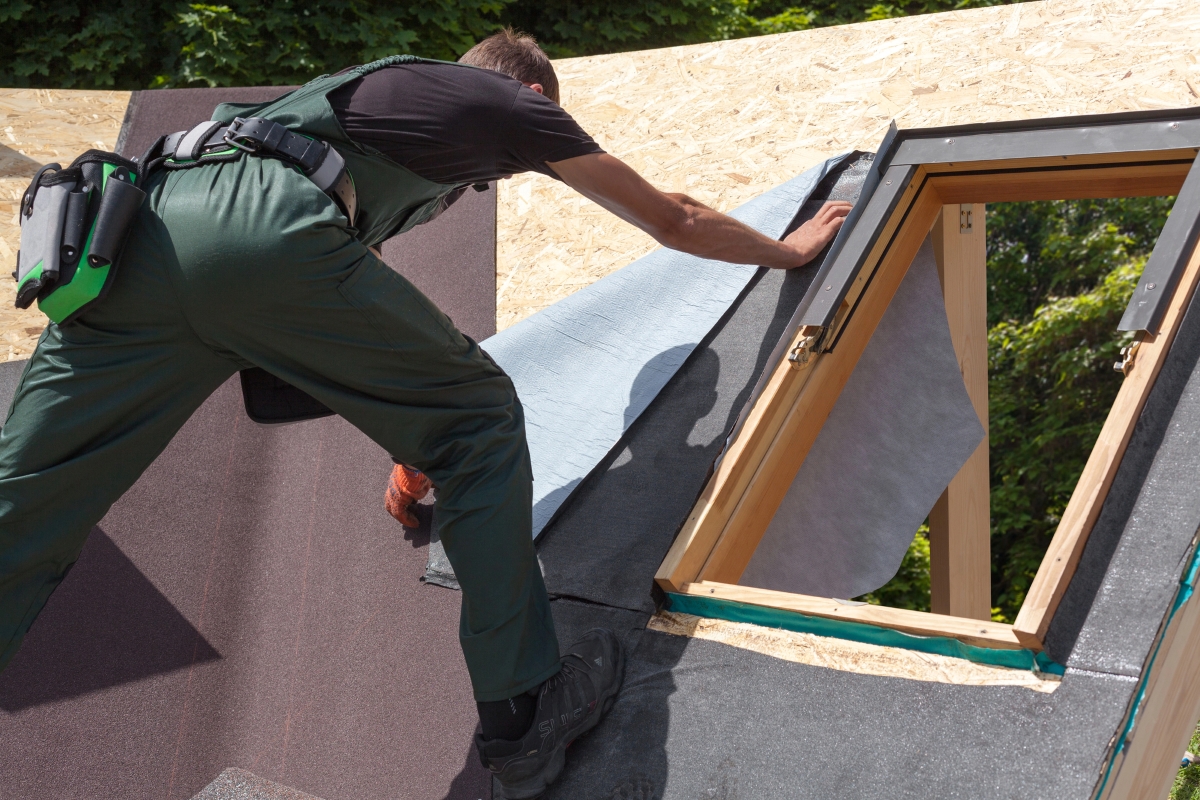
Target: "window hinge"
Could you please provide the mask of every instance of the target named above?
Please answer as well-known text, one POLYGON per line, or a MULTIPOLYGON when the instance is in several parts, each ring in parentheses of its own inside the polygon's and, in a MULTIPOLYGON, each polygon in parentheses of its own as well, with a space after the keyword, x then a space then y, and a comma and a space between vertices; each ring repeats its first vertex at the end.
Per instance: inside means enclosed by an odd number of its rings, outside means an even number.
POLYGON ((1136 354, 1142 342, 1140 336, 1132 342, 1121 349, 1119 359, 1114 365, 1114 370, 1128 376, 1134 365, 1136 354))
POLYGON ((818 350, 819 344, 827 329, 819 326, 806 326, 800 330, 800 336, 787 358, 793 370, 799 370, 808 364, 813 356, 818 350))

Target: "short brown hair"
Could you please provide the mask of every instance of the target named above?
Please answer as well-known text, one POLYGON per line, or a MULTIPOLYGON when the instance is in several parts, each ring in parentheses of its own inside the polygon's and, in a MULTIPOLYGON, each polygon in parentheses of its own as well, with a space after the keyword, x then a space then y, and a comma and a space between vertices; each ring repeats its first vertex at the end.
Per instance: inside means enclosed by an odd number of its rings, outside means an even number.
POLYGON ((560 100, 558 80, 549 58, 532 36, 515 31, 510 27, 481 41, 460 58, 458 62, 499 72, 527 84, 541 84, 544 95, 556 103, 560 100))

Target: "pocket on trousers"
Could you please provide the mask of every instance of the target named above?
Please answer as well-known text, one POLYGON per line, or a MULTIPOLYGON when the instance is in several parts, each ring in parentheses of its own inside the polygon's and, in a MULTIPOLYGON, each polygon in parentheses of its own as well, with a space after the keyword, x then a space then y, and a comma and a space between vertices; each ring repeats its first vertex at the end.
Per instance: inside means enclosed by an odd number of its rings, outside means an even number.
POLYGON ((467 347, 466 341, 447 316, 405 279, 380 262, 366 257, 337 288, 342 296, 364 315, 385 342, 395 350, 409 351, 427 346, 439 347, 446 352, 460 352, 467 347))

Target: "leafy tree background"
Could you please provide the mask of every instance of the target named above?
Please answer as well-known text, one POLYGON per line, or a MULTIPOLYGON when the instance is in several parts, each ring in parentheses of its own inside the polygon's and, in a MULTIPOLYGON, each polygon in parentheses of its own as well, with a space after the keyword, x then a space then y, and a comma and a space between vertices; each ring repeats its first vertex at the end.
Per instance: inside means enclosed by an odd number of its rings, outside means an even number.
MULTIPOLYGON (((989 402, 993 618, 1011 623, 1038 568, 1123 378, 1112 367, 1130 336, 1115 329, 1171 208, 1173 198, 1153 198, 988 204, 987 211, 989 402)), ((922 526, 895 579, 864 599, 897 607, 929 610, 927 527, 922 526)))
POLYGON ((884 4, 869 0, 816 0, 800 7, 783 0, 409 0, 401 3, 378 0, 230 0, 222 4, 151 0, 6 0, 0 7, 0 86, 21 87, 132 89, 195 86, 282 85, 303 83, 313 76, 397 52, 453 60, 490 32, 509 24, 536 35, 552 56, 561 57, 684 44, 913 14, 999 4, 1003 0, 917 0, 884 4))

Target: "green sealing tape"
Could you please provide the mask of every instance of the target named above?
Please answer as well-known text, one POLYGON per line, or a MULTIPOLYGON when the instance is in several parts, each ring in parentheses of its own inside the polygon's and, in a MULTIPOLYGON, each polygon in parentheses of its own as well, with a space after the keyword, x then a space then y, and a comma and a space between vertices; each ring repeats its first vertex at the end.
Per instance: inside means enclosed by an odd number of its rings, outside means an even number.
POLYGON ((1026 649, 1010 649, 988 648, 970 645, 953 638, 919 636, 873 625, 843 620, 836 620, 712 597, 667 593, 667 610, 702 617, 749 623, 769 627, 884 646, 901 648, 959 658, 978 663, 1063 676, 1065 669, 1045 655, 1026 649))

